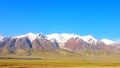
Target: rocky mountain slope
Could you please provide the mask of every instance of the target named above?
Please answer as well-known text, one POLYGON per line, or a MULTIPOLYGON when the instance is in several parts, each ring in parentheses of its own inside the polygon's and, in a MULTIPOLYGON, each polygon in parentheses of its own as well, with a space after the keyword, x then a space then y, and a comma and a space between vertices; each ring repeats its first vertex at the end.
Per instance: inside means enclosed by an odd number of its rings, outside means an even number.
POLYGON ((39 34, 28 33, 28 34, 17 36, 15 36, 7 38, 6 37, 0 36, 0 56, 9 55, 7 54, 12 55, 21 55, 19 56, 26 55, 35 55, 39 54, 40 56, 43 52, 46 53, 50 52, 52 53, 64 55, 66 52, 66 54, 68 53, 70 54, 71 52, 76 54, 76 53, 80 55, 104 55, 102 54, 111 55, 120 55, 120 43, 106 39, 97 40, 97 39, 90 35, 84 36, 82 36, 74 34, 66 34, 68 33, 58 34, 57 33, 46 35, 41 34, 37 33, 39 34))

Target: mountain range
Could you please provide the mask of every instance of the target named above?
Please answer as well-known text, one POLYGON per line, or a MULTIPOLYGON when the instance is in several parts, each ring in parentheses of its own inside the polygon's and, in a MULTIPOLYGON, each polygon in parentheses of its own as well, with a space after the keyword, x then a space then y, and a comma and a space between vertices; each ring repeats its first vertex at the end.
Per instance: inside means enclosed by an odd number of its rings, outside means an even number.
POLYGON ((57 56, 64 55, 69 55, 76 54, 85 56, 90 55, 98 55, 96 56, 103 55, 120 55, 120 44, 119 42, 111 41, 113 40, 103 39, 99 40, 90 35, 85 36, 81 36, 76 34, 70 34, 64 33, 60 34, 56 33, 47 35, 44 35, 40 33, 37 34, 29 33, 27 34, 26 34, 18 36, 6 37, 0 36, 0 56, 6 56, 8 55, 23 56, 25 55, 30 56, 30 55, 39 56, 37 55, 41 56, 45 54, 48 54, 48 56, 59 55, 57 56))

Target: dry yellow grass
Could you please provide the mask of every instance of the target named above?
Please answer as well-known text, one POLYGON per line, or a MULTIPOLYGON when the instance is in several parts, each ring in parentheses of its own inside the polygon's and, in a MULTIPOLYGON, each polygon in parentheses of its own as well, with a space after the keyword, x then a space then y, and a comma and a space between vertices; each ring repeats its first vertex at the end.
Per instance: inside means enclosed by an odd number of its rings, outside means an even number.
MULTIPOLYGON (((83 60, 79 59, 79 57, 78 57, 74 59, 74 57, 70 59, 68 56, 68 58, 64 57, 66 58, 55 59, 57 58, 53 59, 48 59, 34 60, 34 59, 33 57, 17 57, 21 59, 18 59, 16 57, 16 60, 13 56, 14 59, 10 59, 4 58, 6 59, 0 59, 0 68, 120 68, 120 60, 117 59, 119 58, 109 57, 102 58, 96 57, 87 57, 84 59, 83 57, 83 60), (32 58, 32 60, 28 60, 30 59, 32 58), (23 60, 22 58, 23 58, 24 58, 23 60), (27 58, 26 60, 25 58, 27 58)), ((102 57, 104 57, 103 55, 102 57)))
POLYGON ((105 67, 107 66, 86 66, 74 67, 46 67, 34 66, 4 66, 0 67, 1 68, 120 68, 120 66, 115 67, 113 66, 105 67))
POLYGON ((0 68, 120 68, 120 61, 76 61, 68 60, 70 61, 60 60, 18 60, 14 59, 10 60, 11 59, 6 59, 2 60, 1 58, 0 63, 0 68))

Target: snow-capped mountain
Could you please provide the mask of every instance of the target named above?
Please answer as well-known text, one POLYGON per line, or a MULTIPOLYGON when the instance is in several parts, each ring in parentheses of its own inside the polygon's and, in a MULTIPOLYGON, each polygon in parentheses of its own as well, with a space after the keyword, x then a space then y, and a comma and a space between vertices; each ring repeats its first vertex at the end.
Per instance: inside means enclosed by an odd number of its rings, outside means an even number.
POLYGON ((117 43, 117 42, 111 40, 105 39, 101 39, 102 42, 107 45, 111 45, 117 43))
MULTIPOLYGON (((77 38, 81 39, 85 42, 91 45, 97 45, 98 41, 100 41, 106 45, 112 45, 118 43, 116 42, 111 40, 105 39, 98 40, 91 35, 82 36, 75 34, 62 33, 62 34, 55 33, 46 35, 44 35, 41 33, 33 34, 35 33, 29 33, 27 34, 26 34, 18 36, 14 36, 11 38, 22 38, 27 37, 31 42, 35 40, 36 38, 40 38, 40 36, 43 37, 48 40, 52 42, 52 43, 57 42, 58 43, 60 47, 64 47, 65 41, 66 43, 69 39, 73 38, 77 38)), ((3 38, 1 35, 1 42, 3 38)))
POLYGON ((82 40, 83 40, 88 43, 90 44, 94 44, 92 43, 96 44, 98 40, 92 36, 90 35, 86 35, 88 36, 81 36, 82 40))
POLYGON ((41 34, 43 33, 38 33, 36 34, 32 33, 28 33, 23 35, 18 36, 14 36, 11 38, 22 38, 27 37, 31 42, 37 38, 43 37, 45 36, 41 34))
POLYGON ((3 40, 4 37, 0 35, 0 41, 4 41, 3 40))
POLYGON ((60 47, 65 45, 64 44, 64 43, 71 38, 75 38, 80 36, 79 35, 71 34, 66 34, 68 33, 59 34, 56 33, 47 35, 46 36, 48 40, 53 40, 53 39, 57 41, 59 43, 60 47))
POLYGON ((0 54, 3 55, 4 55, 4 53, 12 54, 21 55, 25 55, 23 54, 28 55, 32 55, 33 52, 34 54, 34 52, 39 54, 39 52, 44 51, 55 51, 58 47, 58 46, 52 43, 48 40, 46 39, 44 35, 40 34, 38 34, 28 33, 28 34, 17 36, 10 37, 6 39, 1 42, 0 43, 0 54))
POLYGON ((40 34, 27 33, 29 34, 26 34, 18 36, 14 36, 11 38, 21 38, 25 37, 29 38, 29 39, 31 42, 36 39, 36 37, 40 34))
MULTIPOLYGON (((48 39, 49 40, 53 39, 57 41, 58 43, 62 43, 63 44, 68 40, 72 38, 79 38, 83 40, 85 42, 89 43, 90 44, 94 44, 92 43, 96 44, 97 42, 97 38, 96 40, 93 36, 89 35, 85 36, 81 36, 76 34, 68 34, 66 33, 58 34, 57 33, 55 34, 46 35, 48 39)), ((62 46, 63 46, 63 45, 62 44, 62 46)))
POLYGON ((115 50, 119 48, 120 48, 120 46, 117 42, 105 39, 99 40, 90 35, 85 36, 81 36, 76 34, 70 34, 65 33, 61 34, 54 34, 46 35, 48 40, 54 39, 55 40, 59 43, 59 47, 69 50, 74 52, 81 53, 86 53, 87 50, 87 52, 92 51, 97 54, 99 51, 103 51, 104 53, 104 51, 108 52, 112 50, 114 47, 115 50))
POLYGON ((0 37, 0 54, 2 54, 7 51, 7 53, 11 53, 22 54, 26 53, 30 55, 33 53, 31 52, 35 52, 39 53, 41 51, 55 51, 57 49, 64 49, 70 51, 76 52, 82 54, 98 54, 98 53, 102 54, 101 52, 109 53, 109 52, 113 53, 111 52, 117 52, 117 54, 120 54, 120 44, 117 42, 106 39, 97 40, 97 39, 90 35, 85 36, 81 36, 76 34, 71 34, 63 33, 61 34, 55 33, 47 35, 44 35, 40 33, 35 34, 33 33, 29 33, 27 34, 16 36, 10 37, 5 39, 4 41, 3 38, 5 37, 1 36, 0 37), (22 51, 21 53, 19 52, 22 51))
MULTIPOLYGON (((55 33, 46 35, 44 35, 40 33, 35 34, 33 33, 29 33, 27 34, 16 36, 11 37, 14 38, 20 38, 27 37, 31 42, 37 38, 41 38, 39 37, 41 36, 47 39, 47 40, 51 40, 49 41, 53 42, 53 40, 61 44, 64 44, 65 42, 72 38, 77 38, 81 39, 85 42, 89 43, 90 44, 94 44, 92 43, 96 44, 98 40, 91 35, 82 36, 75 34, 62 33, 62 34, 55 33)), ((105 39, 101 39, 100 41, 107 45, 113 44, 118 42, 116 42, 111 40, 105 39)), ((0 37, 1 42, 2 40, 2 39, 5 37, 1 36, 0 37)), ((63 45, 61 45, 61 46, 62 46, 63 45)))

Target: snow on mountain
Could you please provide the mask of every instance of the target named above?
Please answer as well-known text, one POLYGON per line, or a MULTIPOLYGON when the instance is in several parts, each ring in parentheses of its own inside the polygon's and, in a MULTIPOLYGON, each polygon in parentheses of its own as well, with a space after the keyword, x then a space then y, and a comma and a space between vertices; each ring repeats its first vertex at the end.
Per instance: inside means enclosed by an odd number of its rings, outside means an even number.
POLYGON ((104 43, 104 44, 109 45, 116 43, 116 42, 111 40, 105 39, 100 40, 104 43))
POLYGON ((56 33, 52 34, 46 35, 48 40, 52 40, 53 39, 57 41, 60 45, 60 46, 64 46, 64 43, 71 38, 79 37, 79 35, 71 34, 63 33, 61 34, 56 33))
MULTIPOLYGON (((95 54, 96 55, 104 53, 103 54, 111 53, 120 54, 119 49, 120 51, 120 43, 106 39, 97 40, 97 39, 90 35, 85 36, 81 36, 76 34, 71 34, 63 33, 61 34, 55 33, 47 35, 44 35, 40 33, 36 34, 30 33, 22 35, 18 36, 15 36, 7 38, 5 38, 2 36, 0 36, 0 49, 5 48, 6 51, 5 52, 9 51, 16 54, 18 53, 18 54, 20 53, 21 54, 19 50, 22 50, 23 52, 22 54, 28 53, 29 54, 34 53, 33 51, 37 52, 37 54, 40 50, 44 51, 42 50, 47 50, 48 53, 48 50, 53 51, 51 50, 60 51, 55 49, 59 49, 60 46, 61 49, 65 49, 72 52, 79 53, 82 55, 93 55, 95 54), (26 49, 27 47, 27 51, 26 49), (16 39, 17 38, 19 39, 16 39)), ((0 50, 3 51, 4 53, 4 50, 0 50)))
POLYGON ((53 34, 46 35, 48 39, 52 39, 61 40, 67 40, 71 38, 81 37, 79 35, 73 34, 69 34, 65 33, 59 34, 55 33, 53 34))
MULTIPOLYGON (((56 33, 45 35, 46 36, 43 35, 39 33, 38 34, 28 33, 28 34, 17 36, 12 37, 15 38, 19 38, 28 37, 26 38, 30 39, 31 42, 38 37, 43 37, 44 36, 45 39, 46 37, 46 39, 51 41, 52 43, 54 39, 56 41, 58 42, 60 46, 64 46, 64 43, 71 38, 79 38, 86 42, 90 44, 96 44, 96 43, 98 40, 92 36, 90 35, 85 36, 81 36, 76 34, 72 34, 64 33, 60 34, 56 33)), ((109 45, 115 43, 115 42, 107 39, 103 39, 101 40, 104 44, 109 45)), ((2 41, 3 37, 1 35, 0 37, 0 41, 2 41)))
POLYGON ((93 36, 89 35, 86 35, 88 36, 81 36, 82 40, 83 40, 88 43, 93 44, 91 43, 96 43, 97 42, 97 38, 96 40, 93 36))
POLYGON ((4 41, 3 40, 4 37, 0 35, 0 41, 4 41))
POLYGON ((60 44, 58 45, 62 46, 64 45, 64 42, 66 42, 66 39, 59 34, 56 33, 52 34, 46 35, 48 40, 50 40, 52 43, 54 39, 55 40, 60 44))
POLYGON ((65 33, 59 34, 55 33, 55 34, 46 35, 48 39, 48 40, 53 39, 57 40, 59 43, 64 43, 71 38, 76 38, 77 37, 88 43, 92 44, 93 42, 96 43, 97 42, 97 38, 96 40, 93 36, 89 35, 85 36, 81 36, 76 34, 69 34, 65 33))
POLYGON ((20 38, 27 37, 31 42, 35 39, 38 38, 36 37, 40 35, 38 34, 28 33, 28 34, 17 36, 12 37, 15 38, 20 38))
POLYGON ((66 39, 74 38, 79 37, 80 37, 80 36, 76 34, 71 34, 63 33, 60 35, 66 39))

